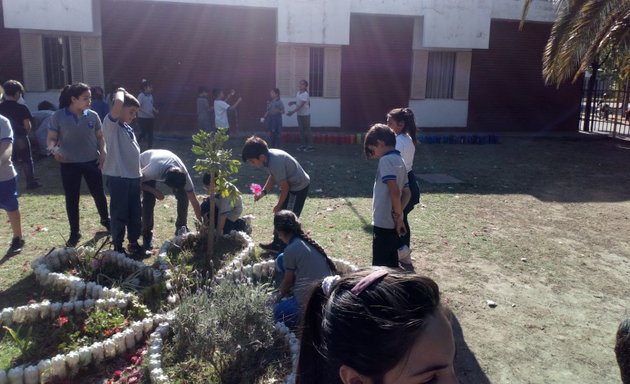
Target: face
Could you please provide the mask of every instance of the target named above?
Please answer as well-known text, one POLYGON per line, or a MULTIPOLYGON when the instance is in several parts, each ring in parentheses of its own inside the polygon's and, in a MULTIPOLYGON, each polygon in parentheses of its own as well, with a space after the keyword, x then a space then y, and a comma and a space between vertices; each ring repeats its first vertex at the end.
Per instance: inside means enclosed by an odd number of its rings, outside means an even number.
POLYGON ((400 134, 402 131, 404 127, 404 122, 399 122, 395 120, 390 116, 388 116, 387 119, 387 123, 388 127, 392 129, 396 134, 400 134))
POLYGON ((149 85, 144 88, 144 93, 151 94, 153 90, 153 86, 151 85, 149 85))
POLYGON ((138 107, 132 106, 122 107, 121 115, 119 119, 120 120, 125 123, 130 124, 136 117, 138 109, 138 107))
POLYGON ((375 159, 381 158, 384 154, 388 152, 389 148, 385 146, 382 140, 377 140, 377 145, 368 145, 367 148, 371 151, 371 155, 370 158, 377 158, 375 159))
POLYGON ((270 97, 271 98, 275 98, 276 96, 275 92, 272 90, 271 89, 269 93, 270 97))
POLYGON ((258 169, 264 167, 264 155, 261 155, 257 158, 255 158, 247 159, 247 163, 252 166, 258 169))
POLYGON ((305 91, 307 87, 306 85, 307 84, 302 81, 301 80, 298 84, 298 89, 301 91, 305 91))
POLYGON ((408 355, 396 366, 384 375, 384 384, 454 384, 458 383, 454 370, 453 362, 455 353, 455 348, 451 325, 442 310, 429 318, 425 329, 412 347, 408 355))
POLYGON ((90 108, 91 102, 91 92, 88 90, 83 93, 77 98, 75 97, 71 97, 71 108, 82 112, 90 108))

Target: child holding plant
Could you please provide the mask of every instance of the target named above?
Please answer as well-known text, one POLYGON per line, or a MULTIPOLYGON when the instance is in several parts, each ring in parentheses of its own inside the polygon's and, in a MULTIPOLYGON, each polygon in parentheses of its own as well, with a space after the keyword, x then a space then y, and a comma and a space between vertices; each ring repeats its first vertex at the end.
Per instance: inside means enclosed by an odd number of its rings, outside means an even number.
MULTIPOLYGON (((245 221, 240 217, 243 211, 242 199, 240 193, 236 187, 232 185, 233 189, 225 197, 218 185, 217 192, 214 197, 216 202, 215 209, 214 218, 216 225, 216 235, 228 235, 232 230, 248 232, 250 231, 245 221), (237 196, 233 199, 234 194, 237 196)), ((205 220, 210 220, 210 195, 201 203, 201 213, 205 220)), ((207 173, 203 175, 203 183, 207 190, 210 185, 210 174, 207 173)))
POLYGON ((282 210, 274 215, 274 231, 282 242, 287 244, 284 250, 276 259, 276 266, 282 277, 278 298, 279 302, 274 309, 274 315, 275 321, 282 321, 291 328, 298 325, 300 309, 304 307, 313 282, 336 273, 336 267, 323 248, 314 240, 309 237, 303 230, 296 214, 288 210, 282 210))

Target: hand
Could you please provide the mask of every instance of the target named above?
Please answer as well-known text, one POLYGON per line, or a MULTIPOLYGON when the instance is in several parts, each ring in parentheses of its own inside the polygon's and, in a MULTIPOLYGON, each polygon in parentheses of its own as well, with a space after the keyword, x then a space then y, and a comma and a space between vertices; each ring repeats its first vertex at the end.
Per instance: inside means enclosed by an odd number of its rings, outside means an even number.
POLYGON ((164 195, 162 192, 156 189, 153 193, 156 199, 161 201, 162 200, 163 200, 165 196, 164 195))
MULTIPOLYGON (((55 159, 55 160, 60 162, 64 160, 64 156, 59 152, 54 153, 53 155, 55 159)), ((100 169, 100 166, 99 167, 100 169)))
POLYGON ((263 193, 257 193, 259 194, 254 194, 254 201, 256 202, 261 199, 264 195, 263 193))
POLYGON ((282 210, 282 207, 279 205, 275 205, 273 208, 273 213, 275 214, 281 210, 282 210))
POLYGON ((288 115, 286 116, 291 116, 294 112, 295 111, 290 111, 286 113, 288 115))
POLYGON ((103 167, 105 162, 106 156, 106 154, 101 152, 98 157, 97 161, 97 165, 100 170, 102 170, 103 167))
POLYGON ((291 101, 287 103, 289 104, 287 105, 291 106, 296 105, 296 102, 295 101, 291 101))
POLYGON ((233 89, 231 89, 229 93, 229 96, 232 96, 236 94, 236 91, 233 89))

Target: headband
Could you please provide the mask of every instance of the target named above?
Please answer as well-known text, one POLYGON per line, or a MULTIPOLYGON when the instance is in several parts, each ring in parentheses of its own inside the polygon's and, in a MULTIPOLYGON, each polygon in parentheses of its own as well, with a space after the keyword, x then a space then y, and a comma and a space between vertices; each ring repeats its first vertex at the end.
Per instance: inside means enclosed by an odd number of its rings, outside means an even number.
POLYGON ((322 289, 325 295, 329 296, 332 290, 333 285, 334 285, 342 278, 338 275, 334 275, 332 276, 328 276, 324 278, 321 284, 322 289))
POLYGON ((375 271, 364 277, 352 288, 351 292, 355 295, 359 295, 367 288, 378 280, 386 276, 389 272, 384 269, 379 269, 375 271))

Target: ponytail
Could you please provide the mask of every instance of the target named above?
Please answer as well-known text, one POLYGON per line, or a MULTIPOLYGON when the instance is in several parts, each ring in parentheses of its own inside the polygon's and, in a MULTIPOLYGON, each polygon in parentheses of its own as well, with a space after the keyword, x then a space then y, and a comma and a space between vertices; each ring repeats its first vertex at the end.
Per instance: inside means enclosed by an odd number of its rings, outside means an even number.
POLYGON ((69 84, 64 86, 64 87, 61 91, 59 98, 59 109, 65 108, 70 106, 71 102, 71 96, 69 95, 69 91, 71 87, 71 85, 69 84))
POLYGON ((404 124, 402 132, 408 134, 411 138, 414 145, 418 144, 417 143, 417 130, 414 113, 410 108, 395 108, 388 112, 388 116, 390 117, 398 123, 403 122, 404 124))

